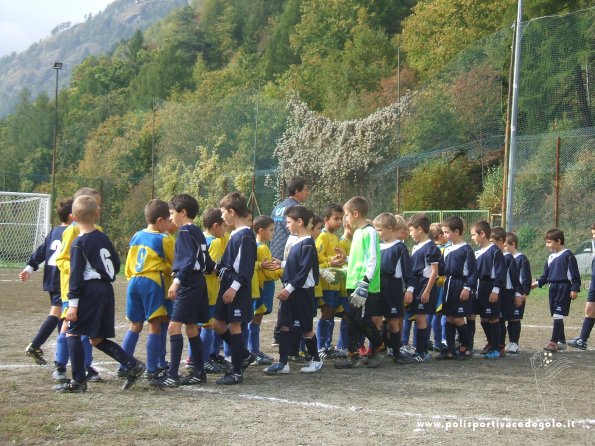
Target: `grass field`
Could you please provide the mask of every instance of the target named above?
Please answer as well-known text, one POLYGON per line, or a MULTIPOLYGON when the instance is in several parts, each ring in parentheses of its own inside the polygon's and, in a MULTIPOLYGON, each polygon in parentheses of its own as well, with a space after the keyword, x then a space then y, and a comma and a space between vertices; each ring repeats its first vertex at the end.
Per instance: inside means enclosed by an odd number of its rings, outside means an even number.
MULTIPOLYGON (((60 395, 52 393, 51 366, 37 366, 22 353, 44 319, 49 306, 48 296, 41 291, 41 273, 25 284, 15 281, 19 270, 0 270, 0 304, 2 308, 0 337, 0 444, 81 444, 122 445, 145 444, 285 444, 294 445, 329 444, 470 444, 592 444, 595 439, 595 407, 593 391, 595 382, 595 350, 556 353, 547 367, 543 361, 548 359, 541 350, 551 332, 546 290, 531 294, 521 336, 522 354, 491 361, 477 357, 467 362, 433 362, 417 365, 397 365, 389 360, 378 369, 334 370, 329 360, 321 373, 310 376, 300 375, 294 366, 289 376, 271 377, 262 374, 262 367, 250 366, 243 385, 221 388, 211 379, 207 385, 156 391, 142 381, 128 391, 120 390, 121 382, 115 377, 116 364, 100 352, 95 353, 96 368, 101 371, 106 382, 91 384, 86 394, 79 395, 60 395)), ((572 305, 566 328, 568 338, 576 336, 582 322, 586 291, 572 305)), ((126 329, 124 314, 125 281, 119 278, 115 285, 117 302, 117 342, 121 341, 126 329)), ((275 354, 269 340, 275 319, 268 315, 263 324, 263 348, 270 354, 275 354)), ((47 358, 52 359, 55 347, 54 335, 43 348, 47 358)), ((141 335, 137 355, 143 359, 145 338, 141 335)), ((475 345, 483 345, 483 333, 478 329, 475 345)))

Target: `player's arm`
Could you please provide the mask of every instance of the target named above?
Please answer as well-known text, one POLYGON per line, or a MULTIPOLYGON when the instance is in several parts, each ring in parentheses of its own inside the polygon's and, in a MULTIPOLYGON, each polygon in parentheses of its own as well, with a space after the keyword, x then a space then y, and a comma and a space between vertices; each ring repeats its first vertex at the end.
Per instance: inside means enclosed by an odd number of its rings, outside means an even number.
POLYGON ((174 284, 178 286, 186 282, 187 275, 194 270, 194 266, 196 262, 196 253, 200 250, 197 242, 191 235, 188 229, 183 229, 178 232, 178 236, 176 242, 176 246, 175 261, 173 265, 174 277, 174 284))
POLYGON ((571 294, 570 292, 571 299, 575 299, 580 291, 581 283, 581 279, 576 258, 574 255, 569 255, 568 260, 568 276, 570 277, 571 285, 571 294))
POLYGON ((367 260, 365 267, 365 278, 360 278, 364 280, 367 279, 368 282, 374 278, 376 271, 378 267, 379 260, 377 256, 378 236, 377 232, 369 225, 367 229, 370 241, 368 249, 367 260))
POLYGON ((61 250, 56 259, 56 265, 62 274, 68 274, 70 270, 70 261, 71 249, 73 242, 77 235, 74 230, 74 225, 70 224, 64 231, 62 237, 62 241, 61 250))
POLYGON ((325 232, 321 232, 321 233, 317 238, 315 242, 315 246, 316 246, 319 264, 319 268, 328 268, 331 266, 331 262, 332 256, 327 255, 328 251, 329 240, 328 236, 325 232))
MULTIPOLYGON (((257 251, 258 263, 262 266, 264 262, 268 261, 272 261, 272 254, 270 250, 267 245, 263 244, 257 247, 257 251)), ((283 270, 280 268, 271 269, 267 268, 262 268, 263 277, 266 281, 277 280, 282 276, 283 270)))
POLYGON ((129 280, 133 277, 135 271, 135 267, 134 267, 137 262, 138 250, 131 246, 128 251, 125 264, 125 269, 124 271, 126 279, 129 280))
POLYGON ((532 288, 536 288, 537 287, 541 288, 542 287, 547 283, 547 279, 549 275, 549 266, 547 260, 546 260, 543 273, 536 281, 532 283, 532 288))
POLYGON ((28 261, 26 266, 19 274, 19 279, 22 281, 27 281, 33 271, 37 271, 39 265, 45 261, 46 246, 50 238, 48 234, 45 240, 32 254, 28 261))
POLYGON ((257 255, 256 254, 256 248, 253 237, 246 235, 241 238, 239 253, 240 257, 239 271, 235 275, 234 280, 231 286, 236 292, 242 286, 250 286, 252 279, 257 255))
POLYGON ((317 255, 315 247, 309 244, 304 243, 301 247, 300 254, 300 258, 297 266, 297 270, 286 285, 284 289, 290 294, 295 290, 303 287, 311 270, 317 262, 317 255))
POLYGON ((406 291, 404 295, 404 304, 410 304, 413 300, 414 287, 415 281, 414 276, 412 268, 412 263, 410 255, 407 247, 403 244, 401 255, 399 261, 401 265, 402 276, 403 282, 406 287, 406 291))
POLYGON ((466 252, 465 264, 467 268, 468 272, 467 280, 464 282, 464 286, 460 296, 461 300, 466 301, 469 297, 471 290, 476 287, 478 273, 477 268, 476 260, 474 251, 469 247, 467 247, 466 252))
POLYGON ((522 294, 526 296, 530 294, 532 282, 532 276, 529 259, 525 258, 520 262, 519 272, 519 276, 521 284, 522 290, 522 294))
MULTIPOLYGON (((121 266, 121 261, 113 245, 109 239, 105 237, 109 253, 109 257, 102 258, 105 266, 108 262, 111 262, 113 269, 113 274, 109 274, 111 271, 107 271, 108 273, 110 276, 111 282, 114 282, 118 273, 119 273, 121 266)), ((106 270, 110 269, 106 266, 106 270)))
POLYGON ((432 289, 435 285, 438 279, 439 275, 439 264, 441 256, 440 250, 434 245, 432 245, 432 249, 426 254, 427 256, 426 260, 430 266, 431 270, 430 276, 427 283, 424 293, 428 295, 428 302, 429 300, 429 295, 432 289))
POLYGON ((163 244, 164 260, 163 269, 162 273, 166 276, 171 276, 174 259, 175 241, 174 237, 168 235, 163 238, 163 244))
POLYGON ((498 301, 500 290, 501 289, 506 287, 506 281, 507 269, 506 264, 503 253, 500 249, 496 249, 492 260, 493 264, 494 272, 494 285, 490 294, 489 299, 489 303, 494 303, 498 301))

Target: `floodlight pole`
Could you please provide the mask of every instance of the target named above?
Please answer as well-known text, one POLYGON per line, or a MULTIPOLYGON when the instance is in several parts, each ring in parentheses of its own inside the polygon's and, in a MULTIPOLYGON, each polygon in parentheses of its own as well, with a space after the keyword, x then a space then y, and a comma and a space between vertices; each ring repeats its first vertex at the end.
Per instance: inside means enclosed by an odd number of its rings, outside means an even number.
POLYGON ((515 34, 514 61, 512 98, 510 132, 510 143, 508 172, 506 206, 506 231, 512 231, 513 225, 513 200, 514 180, 516 172, 517 125, 518 109, 519 86, 522 36, 522 22, 523 0, 518 0, 517 16, 515 34))
POLYGON ((56 171, 57 143, 57 134, 58 112, 58 90, 59 72, 63 66, 63 62, 55 62, 52 68, 56 71, 55 90, 55 102, 54 119, 53 140, 52 163, 51 175, 52 175, 51 181, 52 185, 51 198, 51 208, 53 213, 54 206, 53 205, 56 198, 56 187, 55 183, 56 171))

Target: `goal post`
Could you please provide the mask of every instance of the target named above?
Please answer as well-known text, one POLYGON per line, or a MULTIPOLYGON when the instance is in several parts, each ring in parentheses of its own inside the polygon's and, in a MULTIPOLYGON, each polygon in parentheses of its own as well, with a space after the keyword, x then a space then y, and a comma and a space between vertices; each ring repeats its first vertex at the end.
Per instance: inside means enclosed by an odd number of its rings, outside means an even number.
POLYGON ((48 234, 50 229, 51 209, 51 196, 47 194, 12 192, 0 191, 0 268, 22 267, 36 248, 40 245, 48 234))

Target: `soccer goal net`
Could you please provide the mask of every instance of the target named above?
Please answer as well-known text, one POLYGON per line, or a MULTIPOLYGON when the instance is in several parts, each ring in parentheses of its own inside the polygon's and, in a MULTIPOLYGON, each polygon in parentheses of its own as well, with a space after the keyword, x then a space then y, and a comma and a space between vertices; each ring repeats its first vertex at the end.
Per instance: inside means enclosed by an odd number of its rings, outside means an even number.
POLYGON ((43 241, 49 232, 50 226, 50 195, 44 194, 9 192, 0 192, 0 268, 22 267, 32 253, 43 241))

